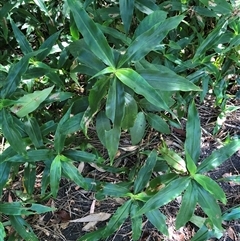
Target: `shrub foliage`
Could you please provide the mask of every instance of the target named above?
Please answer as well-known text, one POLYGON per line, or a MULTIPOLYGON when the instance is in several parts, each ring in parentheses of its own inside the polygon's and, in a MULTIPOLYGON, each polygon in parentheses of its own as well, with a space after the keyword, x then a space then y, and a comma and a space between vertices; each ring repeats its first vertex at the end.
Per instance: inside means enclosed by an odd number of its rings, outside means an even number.
POLYGON ((45 0, 23 1, 12 0, 0 2, 0 127, 2 135, 2 150, 0 162, 0 197, 4 190, 10 189, 19 171, 23 171, 22 191, 19 201, 8 202, 4 199, 0 203, 0 214, 6 215, 9 219, 0 221, 0 241, 7 235, 5 227, 11 225, 19 236, 25 240, 38 240, 31 227, 25 220, 25 216, 53 211, 53 209, 43 205, 43 200, 57 196, 61 178, 67 178, 86 190, 94 191, 98 199, 109 197, 123 197, 125 201, 112 216, 107 226, 79 238, 79 240, 97 240, 106 238, 115 232, 129 216, 131 221, 133 241, 140 239, 143 214, 163 235, 169 235, 164 214, 158 209, 178 197, 182 197, 180 209, 176 218, 176 229, 184 226, 189 220, 194 222, 196 204, 200 206, 208 218, 204 219, 193 240, 206 240, 211 237, 219 237, 223 229, 222 221, 240 218, 238 208, 232 209, 231 213, 222 215, 219 203, 227 204, 226 195, 218 183, 207 176, 207 172, 219 166, 240 148, 240 139, 234 138, 200 162, 201 144, 200 120, 195 102, 203 103, 206 95, 211 94, 215 97, 215 105, 220 111, 213 134, 217 133, 227 113, 237 110, 237 106, 227 106, 228 98, 240 98, 239 92, 234 96, 227 95, 227 87, 239 84, 240 52, 240 40, 239 1, 216 0, 210 1, 172 0, 168 1, 142 0, 97 1, 87 0, 43 1, 45 0), (132 170, 124 169, 127 178, 124 182, 108 183, 84 177, 74 165, 81 162, 92 163, 110 172, 122 172, 123 169, 114 167, 115 159, 123 133, 129 133, 132 145, 138 146, 145 135, 149 127, 162 134, 170 134, 172 127, 181 128, 181 117, 187 117, 184 157, 169 148, 164 140, 159 142, 159 147, 153 150, 138 150, 145 156, 144 163, 132 170), (107 149, 108 158, 104 159, 95 148, 89 149, 86 144, 74 142, 75 136, 82 132, 90 142, 89 126, 93 127, 100 143, 107 149), (40 164, 43 169, 41 180, 41 194, 36 198, 35 189, 37 168, 40 164), (158 174, 153 178, 153 172, 158 174))

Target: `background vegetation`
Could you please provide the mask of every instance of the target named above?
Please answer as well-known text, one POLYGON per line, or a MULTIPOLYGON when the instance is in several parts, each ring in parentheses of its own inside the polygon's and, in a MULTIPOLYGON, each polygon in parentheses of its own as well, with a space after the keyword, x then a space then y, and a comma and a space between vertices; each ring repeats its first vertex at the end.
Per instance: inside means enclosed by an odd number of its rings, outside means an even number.
MULTIPOLYGON (((196 104, 203 105, 209 95, 214 100, 213 105, 219 112, 212 135, 217 134, 228 113, 236 111, 240 106, 227 105, 229 99, 240 99, 240 92, 237 87, 240 83, 239 73, 240 67, 240 2, 236 0, 192 0, 171 0, 167 1, 143 0, 98 1, 86 0, 47 1, 41 0, 3 1, 0 5, 0 127, 2 140, 0 166, 0 195, 2 199, 0 203, 0 240, 38 240, 37 236, 25 218, 31 215, 54 211, 51 207, 43 206, 50 197, 56 198, 61 178, 67 178, 85 190, 95 192, 96 198, 100 200, 109 197, 122 197, 125 201, 112 216, 106 226, 79 238, 79 240, 96 240, 105 239, 117 230, 126 219, 130 217, 132 228, 132 240, 139 240, 144 216, 162 233, 167 236, 168 230, 163 213, 158 209, 178 197, 182 197, 181 206, 176 218, 176 229, 184 226, 189 220, 193 220, 196 205, 200 206, 206 215, 198 231, 192 240, 206 240, 211 237, 221 237, 223 229, 222 221, 237 220, 240 215, 239 207, 232 207, 231 211, 222 213, 218 202, 227 203, 226 195, 218 183, 210 178, 207 173, 223 163, 240 148, 240 141, 237 136, 230 136, 222 141, 223 147, 215 151, 204 160, 200 160, 201 148, 201 133, 200 120, 196 104), (93 164, 110 173, 124 173, 125 178, 117 180, 113 183, 87 177, 81 174, 76 165, 82 162, 93 164), (129 146, 134 147, 134 156, 137 164, 133 166, 116 166, 116 159, 121 139, 129 136, 129 146), (184 156, 169 148, 164 138, 171 133, 173 128, 186 129, 186 138, 183 146, 184 156), (150 128, 161 135, 158 146, 149 148, 140 145, 150 128), (13 189, 13 183, 21 175, 21 186, 15 194, 14 200, 9 200, 4 193, 13 189), (108 154, 106 155, 89 143, 95 135, 108 154), (39 173, 41 174, 40 190, 36 191, 36 180, 39 173), (234 86, 236 91, 229 96, 228 90, 234 86), (186 127, 183 126, 182 118, 187 118, 186 127), (10 225, 15 231, 8 232, 10 225)), ((239 182, 239 176, 232 176, 231 181, 239 182)))

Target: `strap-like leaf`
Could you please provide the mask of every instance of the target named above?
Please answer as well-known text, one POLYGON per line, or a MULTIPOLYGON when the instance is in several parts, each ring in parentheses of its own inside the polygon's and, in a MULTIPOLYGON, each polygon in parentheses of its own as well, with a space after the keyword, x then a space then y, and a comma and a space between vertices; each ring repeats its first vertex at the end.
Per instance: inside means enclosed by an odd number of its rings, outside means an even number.
POLYGON ((26 222, 21 216, 9 216, 9 217, 11 224, 16 231, 24 240, 29 241, 38 241, 38 239, 37 237, 32 230, 31 226, 27 223, 26 222))
POLYGON ((224 204, 228 203, 227 202, 226 196, 222 188, 213 180, 210 177, 199 174, 195 174, 194 176, 194 180, 196 180, 203 188, 214 196, 214 198, 218 199, 224 204))
POLYGON ((106 116, 105 112, 101 111, 97 116, 96 121, 96 129, 98 136, 98 137, 102 144, 106 147, 106 142, 105 131, 109 131, 111 128, 110 121, 106 116))
POLYGON ((151 113, 149 113, 146 115, 148 123, 156 130, 162 133, 169 134, 170 134, 170 130, 168 125, 165 120, 162 119, 159 115, 151 113))
POLYGON ((20 117, 23 117, 27 115, 32 112, 39 107, 39 106, 48 96, 51 92, 53 90, 54 86, 50 87, 40 91, 36 91, 30 94, 27 94, 17 100, 15 105, 11 108, 11 111, 20 117))
POLYGON ((119 228, 127 218, 129 215, 130 209, 132 202, 131 200, 127 200, 122 206, 117 209, 115 213, 111 218, 108 223, 108 224, 104 230, 103 235, 104 239, 105 238, 109 236, 119 228))
MULTIPOLYGON (((7 182, 9 177, 12 164, 13 163, 7 162, 2 162, 4 163, 0 163, 0 178, 1 176, 0 183, 0 197, 2 196, 2 192, 4 187, 7 182)), ((2 157, 3 159, 3 156, 2 157)))
POLYGON ((65 176, 67 177, 75 183, 81 187, 83 187, 85 189, 90 190, 91 187, 87 185, 89 184, 86 182, 85 181, 83 177, 78 170, 73 164, 71 161, 70 161, 67 160, 62 162, 62 169, 63 171, 65 176))
POLYGON ((149 211, 145 214, 150 222, 162 233, 163 233, 163 234, 168 236, 168 231, 166 223, 166 216, 162 214, 159 210, 152 210, 150 211, 149 211))
POLYGON ((36 56, 37 60, 42 61, 45 59, 45 58, 50 52, 53 46, 57 40, 61 31, 59 31, 55 33, 46 39, 42 45, 41 45, 39 49, 43 49, 44 51, 40 53, 36 56))
POLYGON ((105 138, 106 147, 108 151, 109 156, 111 164, 112 164, 118 149, 120 139, 121 131, 121 127, 119 126, 114 126, 111 130, 107 131, 105 131, 105 138))
POLYGON ((136 194, 143 190, 146 186, 152 174, 153 169, 156 163, 157 157, 157 153, 154 149, 149 155, 145 162, 145 163, 140 170, 134 182, 134 194, 136 194))
POLYGON ((36 177, 36 167, 35 163, 28 163, 24 169, 24 181, 23 183, 24 185, 25 190, 26 188, 27 194, 32 195, 34 190, 36 177))
POLYGON ((71 106, 61 119, 58 124, 55 134, 54 139, 54 147, 58 154, 64 149, 64 145, 67 134, 66 130, 65 132, 64 129, 64 124, 69 120, 71 111, 71 106))
MULTIPOLYGON (((5 229, 1 221, 0 223, 0 241, 4 241, 4 239, 6 236, 5 229)), ((0 195, 1 195, 1 194, 0 193, 0 195)))
POLYGON ((11 114, 4 109, 3 109, 0 114, 2 114, 2 131, 4 136, 7 140, 13 149, 17 152, 21 154, 25 154, 26 152, 26 148, 25 144, 22 139, 22 137, 17 127, 18 126, 15 122, 15 119, 12 118, 11 114))
POLYGON ((160 70, 148 69, 139 70, 138 73, 153 87, 161 91, 179 91, 177 90, 186 91, 200 91, 201 89, 185 78, 177 74, 171 70, 167 68, 162 68, 159 66, 160 70))
POLYGON ((30 117, 25 123, 26 130, 25 128, 25 130, 28 135, 35 146, 37 148, 39 148, 43 146, 43 142, 42 135, 39 124, 38 123, 35 117, 30 117))
POLYGON ((178 229, 186 224, 186 222, 188 222, 192 216, 195 210, 195 207, 197 203, 198 195, 197 190, 195 190, 194 186, 191 181, 183 196, 181 206, 179 212, 177 216, 176 223, 176 229, 178 229))
POLYGON ((240 146, 240 140, 236 139, 227 144, 223 147, 215 151, 209 156, 205 159, 203 161, 200 165, 197 170, 198 173, 204 173, 216 168, 217 167, 220 165, 230 157, 237 151, 239 150, 240 146))
POLYGON ((62 169, 61 164, 61 160, 60 155, 57 155, 52 162, 50 170, 50 184, 52 195, 56 198, 58 192, 62 169))
POLYGON ((157 23, 145 32, 140 35, 131 43, 126 52, 122 57, 119 62, 118 67, 120 67, 125 63, 131 61, 138 61, 140 60, 152 50, 165 38, 169 31, 177 27, 182 20, 183 20, 184 16, 174 16, 176 17, 171 17, 167 19, 163 22, 157 23))
POLYGON ((139 112, 136 117, 133 127, 130 128, 131 141, 133 145, 138 144, 142 139, 145 133, 146 122, 144 113, 143 112, 139 112))
POLYGON ((130 93, 125 92, 125 96, 124 94, 125 100, 125 110, 123 119, 121 123, 121 128, 125 130, 130 128, 133 127, 138 111, 138 106, 135 100, 132 95, 128 94, 130 93))
POLYGON ((96 25, 83 8, 80 2, 76 0, 67 0, 67 2, 71 10, 77 26, 79 30, 83 36, 85 41, 88 45, 91 51, 100 59, 107 65, 114 67, 114 59, 112 50, 108 44, 107 40, 106 39, 101 31, 96 25))
POLYGON ((28 54, 28 53, 32 52, 32 49, 24 34, 20 31, 12 19, 10 17, 10 22, 16 39, 21 49, 24 54, 28 54))
POLYGON ((214 197, 202 187, 198 185, 195 185, 195 191, 197 191, 198 195, 198 202, 201 207, 205 213, 206 213, 213 224, 214 225, 219 229, 222 230, 222 224, 221 226, 222 221, 222 217, 221 210, 214 197))
POLYGON ((136 93, 142 95, 151 103, 167 111, 171 111, 165 102, 164 102, 159 94, 145 79, 132 69, 128 68, 124 68, 122 69, 118 69, 115 74, 119 79, 120 81, 132 89, 136 93))
POLYGON ((189 183, 190 179, 187 177, 182 177, 174 180, 165 187, 163 188, 145 203, 145 204, 137 214, 137 215, 141 215, 165 205, 176 198, 177 197, 185 190, 189 183))
POLYGON ((125 98, 124 93, 125 95, 124 86, 118 79, 114 78, 113 80, 112 78, 111 84, 109 88, 108 93, 106 104, 106 116, 111 120, 114 125, 114 127, 118 127, 122 125, 121 124, 124 114, 125 106, 125 98))
POLYGON ((128 33, 129 29, 130 29, 131 23, 134 7, 134 1, 136 0, 120 0, 119 2, 120 14, 123 22, 124 28, 126 33, 128 33))
POLYGON ((186 127, 186 133, 185 148, 190 156, 194 162, 196 164, 198 161, 200 154, 201 146, 200 148, 201 140, 201 135, 200 120, 199 115, 194 102, 192 102, 189 107, 188 112, 187 122, 186 127))
POLYGON ((167 12, 161 10, 157 10, 150 14, 141 21, 138 26, 136 30, 135 29, 134 37, 136 37, 142 34, 148 30, 152 27, 157 24, 159 24, 165 20, 167 16, 167 12))
POLYGON ((140 207, 139 203, 137 202, 133 202, 131 206, 130 214, 131 218, 132 230, 132 239, 135 241, 139 240, 140 237, 142 232, 142 216, 135 216, 138 211, 139 211, 140 207))
POLYGON ((0 96, 3 98, 7 97, 9 95, 14 92, 17 88, 21 80, 21 76, 25 73, 28 67, 29 55, 26 56, 25 56, 17 63, 12 65, 10 69, 6 80, 6 84, 3 87, 0 93, 0 96))
POLYGON ((103 79, 99 79, 92 88, 89 95, 89 106, 87 110, 85 112, 81 121, 81 127, 86 135, 87 132, 87 128, 90 122, 93 117, 99 110, 102 99, 104 98, 107 92, 108 84, 108 80, 107 82, 106 78, 101 78, 103 79))

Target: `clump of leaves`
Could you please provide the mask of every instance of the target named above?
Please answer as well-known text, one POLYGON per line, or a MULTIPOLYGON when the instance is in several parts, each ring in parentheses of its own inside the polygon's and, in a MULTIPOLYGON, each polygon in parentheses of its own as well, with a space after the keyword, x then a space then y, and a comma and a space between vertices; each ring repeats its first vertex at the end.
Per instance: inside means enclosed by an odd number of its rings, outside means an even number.
MULTIPOLYGON (((133 239, 138 240, 143 214, 163 233, 167 235, 166 218, 158 209, 178 196, 183 195, 182 204, 176 223, 177 227, 183 226, 192 216, 197 202, 208 216, 207 225, 215 229, 221 230, 221 214, 217 201, 226 202, 225 196, 219 185, 206 176, 206 172, 222 163, 239 148, 239 140, 233 141, 225 147, 215 152, 198 165, 200 149, 200 131, 199 118, 192 98, 199 94, 202 102, 208 92, 212 91, 216 97, 216 106, 220 106, 222 112, 219 118, 236 108, 226 109, 228 78, 239 73, 239 13, 232 11, 238 7, 237 2, 217 1, 215 5, 203 0, 193 7, 190 1, 172 1, 168 2, 135 0, 127 1, 85 1, 67 0, 63 2, 47 1, 42 0, 33 2, 12 0, 1 5, 0 14, 1 24, 0 39, 0 125, 3 141, 6 145, 1 154, 0 167, 0 196, 9 185, 19 169, 23 170, 23 188, 26 201, 8 203, 0 202, 0 211, 9 217, 9 221, 0 223, 0 237, 6 236, 4 227, 11 224, 18 234, 26 240, 37 240, 36 236, 21 215, 31 215, 51 210, 34 202, 35 196, 34 192, 38 163, 44 164, 40 192, 40 200, 50 196, 57 197, 60 178, 65 177, 87 190, 96 191, 99 198, 120 196, 129 199, 114 214, 107 227, 87 235, 79 240, 93 240, 110 236, 130 215, 133 232, 133 239), (120 184, 103 183, 82 176, 73 163, 78 162, 87 162, 96 164, 108 169, 112 168, 122 132, 129 131, 132 145, 137 145, 144 136, 148 125, 160 133, 170 134, 170 126, 180 127, 179 119, 184 115, 189 104, 185 160, 164 145, 159 150, 150 152, 145 163, 130 179, 128 183, 120 184), (82 132, 87 136, 90 123, 94 125, 99 139, 108 152, 110 163, 85 149, 78 143, 73 147, 71 143, 76 133, 82 132), (160 160, 162 166, 170 168, 160 170, 166 173, 151 180, 151 175, 160 160), (184 211, 188 215, 179 215, 184 211), (213 208, 209 210, 210 202, 213 208)), ((222 216, 229 220, 237 217, 238 209, 222 216)), ((204 225, 196 236, 204 234, 215 236, 204 225)), ((221 124, 218 120, 215 133, 221 124)))
POLYGON ((238 150, 240 146, 240 140, 233 140, 223 147, 215 151, 198 165, 201 148, 200 142, 201 136, 200 120, 194 102, 189 105, 188 114, 188 120, 186 128, 186 139, 184 147, 185 155, 184 159, 164 145, 159 150, 159 154, 161 158, 158 158, 158 154, 155 150, 150 152, 144 164, 140 169, 133 180, 128 183, 108 184, 103 185, 97 193, 96 198, 103 198, 104 196, 123 197, 128 199, 115 213, 111 218, 107 226, 103 228, 79 238, 79 240, 98 240, 108 237, 119 228, 128 217, 130 217, 132 226, 132 236, 133 240, 139 240, 141 235, 143 215, 163 234, 168 235, 168 231, 165 215, 160 212, 159 208, 167 204, 180 196, 182 197, 181 206, 176 219, 176 230, 183 226, 189 221, 194 221, 194 214, 197 203, 208 217, 202 224, 201 229, 197 232, 194 241, 201 235, 201 240, 206 240, 223 231, 222 222, 227 216, 222 214, 218 202, 219 201, 226 205, 227 201, 224 191, 216 182, 206 175, 207 172, 219 166, 238 150), (160 166, 157 162, 162 163, 162 169, 157 171, 164 171, 164 161, 169 166, 171 171, 166 171, 151 180, 152 175, 156 166, 160 166))

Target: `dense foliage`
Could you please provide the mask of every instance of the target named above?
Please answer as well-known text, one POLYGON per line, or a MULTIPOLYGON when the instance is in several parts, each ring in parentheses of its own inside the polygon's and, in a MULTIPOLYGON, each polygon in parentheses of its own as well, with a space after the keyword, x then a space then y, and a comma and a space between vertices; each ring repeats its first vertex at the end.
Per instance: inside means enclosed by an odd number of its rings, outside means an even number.
POLYGON ((219 166, 240 148, 240 139, 232 138, 221 148, 199 163, 201 148, 201 135, 200 120, 195 102, 202 103, 208 93, 215 97, 215 107, 219 109, 219 115, 213 134, 217 133, 226 114, 237 109, 237 106, 227 106, 228 98, 240 98, 239 92, 234 96, 227 96, 227 87, 239 84, 240 56, 240 2, 236 0, 191 0, 171 0, 167 1, 143 0, 96 1, 67 0, 63 1, 25 0, 0 1, 0 128, 2 135, 2 150, 0 162, 0 197, 4 190, 10 189, 19 172, 23 170, 22 191, 17 200, 12 202, 3 199, 0 203, 0 214, 5 215, 5 219, 0 220, 0 241, 6 236, 11 241, 16 234, 25 240, 38 240, 31 227, 25 220, 26 216, 54 210, 43 205, 43 200, 57 196, 60 181, 63 177, 71 180, 85 190, 94 191, 98 199, 109 197, 124 197, 125 203, 118 208, 105 227, 82 237, 78 240, 98 240, 109 236, 116 231, 127 218, 131 219, 133 240, 138 240, 141 234, 141 227, 143 214, 163 234, 168 235, 165 217, 158 209, 182 195, 181 207, 176 218, 176 229, 184 226, 189 220, 193 220, 195 207, 199 205, 207 216, 193 240, 206 240, 210 237, 219 237, 223 229, 221 221, 240 218, 239 208, 232 209, 231 213, 222 215, 218 202, 227 203, 224 191, 214 180, 207 176, 207 172, 219 166), (187 117, 184 157, 169 149, 163 138, 155 150, 138 150, 146 157, 144 163, 131 169, 114 166, 121 136, 125 133, 129 133, 132 145, 138 146, 145 135, 149 126, 161 134, 170 134, 172 127, 181 128, 181 117, 187 117), (125 173, 126 180, 115 183, 108 183, 82 176, 75 164, 82 162, 93 163, 109 172, 125 173), (86 143, 92 141, 88 131, 90 126, 95 130, 100 142, 108 151, 108 158, 103 158, 98 150, 89 147, 86 143), (41 179, 41 193, 36 196, 35 191, 36 176, 39 165, 43 168, 41 179), (76 142, 74 138, 82 132, 86 137, 83 143, 76 142), (5 228, 10 225, 15 229, 16 233, 8 234, 5 228), (159 174, 153 178, 152 172, 159 174))

